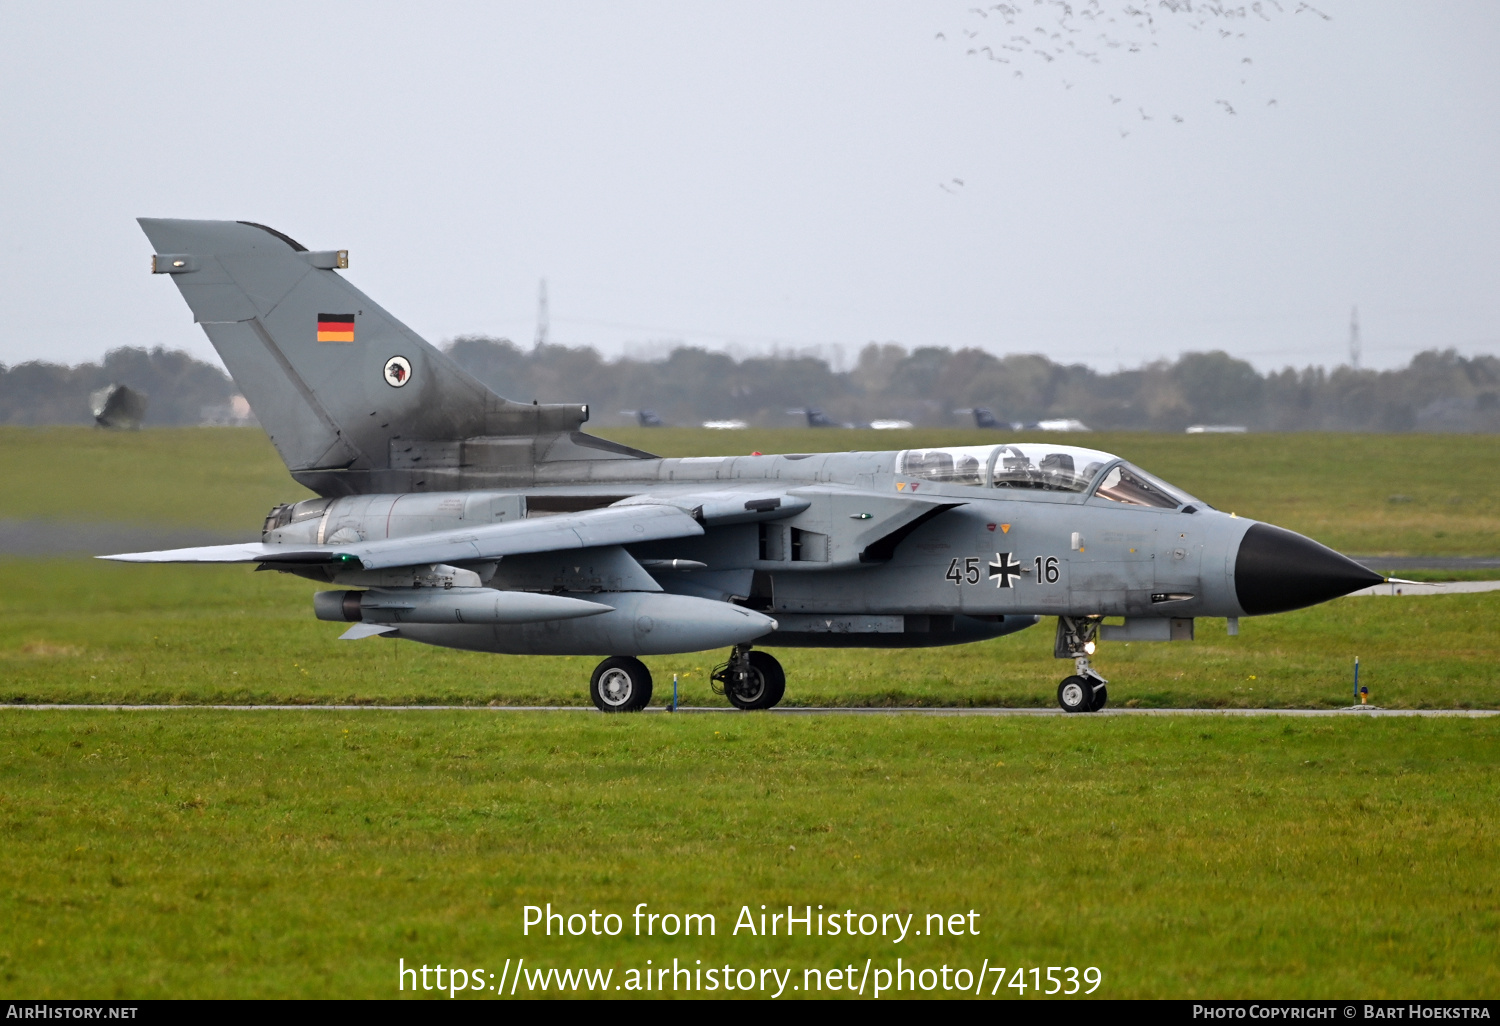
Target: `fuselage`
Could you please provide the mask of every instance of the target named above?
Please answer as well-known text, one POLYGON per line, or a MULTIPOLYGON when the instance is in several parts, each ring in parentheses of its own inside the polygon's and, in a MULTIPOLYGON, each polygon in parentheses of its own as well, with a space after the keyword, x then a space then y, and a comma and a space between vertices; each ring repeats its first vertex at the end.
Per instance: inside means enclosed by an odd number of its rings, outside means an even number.
MULTIPOLYGON (((783 494, 806 508, 784 518, 709 527, 702 536, 624 546, 634 565, 655 568, 685 559, 692 570, 649 571, 665 592, 736 602, 776 618, 779 630, 757 644, 949 644, 1011 632, 1043 616, 1159 618, 1235 617, 1273 611, 1244 601, 1246 567, 1241 544, 1257 522, 1221 512, 1106 452, 1035 442, 946 449, 570 462, 540 465, 536 484, 523 488, 371 494, 307 501, 272 513, 264 540, 289 544, 345 544, 455 530, 611 506, 648 494, 655 501, 706 494, 783 494)), ((609 553, 583 551, 505 558, 495 570, 490 587, 570 594, 607 594, 634 590, 609 553)))

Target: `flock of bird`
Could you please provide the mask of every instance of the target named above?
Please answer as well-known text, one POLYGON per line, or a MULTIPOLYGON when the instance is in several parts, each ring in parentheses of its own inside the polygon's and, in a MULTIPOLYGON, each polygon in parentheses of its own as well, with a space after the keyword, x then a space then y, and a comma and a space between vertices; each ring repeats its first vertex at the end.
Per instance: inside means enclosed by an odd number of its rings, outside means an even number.
MULTIPOLYGON (((1201 33, 1243 53, 1252 27, 1286 15, 1307 15, 1330 22, 1331 16, 1308 2, 1257 0, 1238 4, 1215 0, 1128 0, 1122 3, 1087 0, 1011 0, 986 7, 969 7, 963 25, 952 34, 939 30, 934 38, 941 44, 955 42, 964 47, 965 58, 978 58, 1004 66, 1014 78, 1025 78, 1027 71, 1062 71, 1076 62, 1096 65, 1125 54, 1140 54, 1161 50, 1162 29, 1173 24, 1201 33)), ((1240 112, 1228 98, 1216 98, 1213 103, 1221 116, 1237 116, 1240 112)), ((1137 103, 1135 127, 1159 118, 1137 103)), ((1255 61, 1249 56, 1239 56, 1238 71, 1247 77, 1255 61)), ((951 194, 964 184, 955 178, 938 186, 951 194)), ((1164 115, 1174 124, 1185 124, 1186 116, 1181 112, 1164 115)), ((1072 90, 1077 82, 1059 75, 1064 90, 1072 90)), ((1123 103, 1123 97, 1107 94, 1110 106, 1123 103)), ((1123 139, 1132 133, 1123 123, 1119 130, 1123 139)), ((1277 107, 1277 99, 1269 98, 1264 106, 1277 107)))

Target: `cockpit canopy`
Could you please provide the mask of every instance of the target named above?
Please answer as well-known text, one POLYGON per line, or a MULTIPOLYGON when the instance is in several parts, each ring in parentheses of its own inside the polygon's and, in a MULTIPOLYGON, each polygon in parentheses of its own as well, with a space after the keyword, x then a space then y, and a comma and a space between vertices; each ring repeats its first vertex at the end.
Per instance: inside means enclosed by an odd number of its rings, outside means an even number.
POLYGON ((1010 444, 906 450, 897 455, 897 473, 901 476, 981 488, 1034 490, 1080 494, 1092 493, 1093 497, 1123 504, 1174 509, 1198 499, 1109 453, 1080 447, 1037 443, 1010 444))

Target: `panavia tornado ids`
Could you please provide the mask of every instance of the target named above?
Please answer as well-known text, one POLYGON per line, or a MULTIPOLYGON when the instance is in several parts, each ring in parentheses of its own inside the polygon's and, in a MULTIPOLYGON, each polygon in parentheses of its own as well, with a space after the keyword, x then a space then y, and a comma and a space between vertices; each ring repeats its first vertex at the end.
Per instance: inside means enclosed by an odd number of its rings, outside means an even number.
POLYGON ((280 232, 251 222, 142 219, 156 273, 170 275, 296 480, 320 496, 271 509, 258 543, 105 556, 133 562, 251 563, 333 586, 312 596, 318 619, 351 623, 343 638, 400 637, 433 645, 484 652, 603 656, 591 678, 591 697, 602 711, 641 710, 651 698, 652 679, 639 657, 727 647, 730 655, 713 673, 714 685, 739 709, 769 709, 785 695, 784 671, 767 647, 897 648, 959 644, 1004 636, 1056 616, 1055 655, 1074 664, 1057 691, 1063 709, 1085 713, 1105 706, 1108 684, 1090 662, 1098 640, 1191 640, 1196 617, 1238 618, 1280 612, 1328 600, 1383 580, 1363 566, 1301 535, 1222 512, 1121 458, 1088 448, 1032 441, 894 451, 665 459, 584 433, 589 407, 515 402, 492 392, 345 280, 346 251, 311 251, 280 232))

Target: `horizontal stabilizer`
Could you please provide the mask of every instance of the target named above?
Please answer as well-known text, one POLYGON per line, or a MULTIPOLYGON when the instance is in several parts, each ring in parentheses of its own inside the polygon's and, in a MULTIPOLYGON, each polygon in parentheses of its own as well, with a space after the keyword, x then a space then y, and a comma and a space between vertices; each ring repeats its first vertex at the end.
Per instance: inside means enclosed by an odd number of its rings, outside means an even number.
POLYGON ((353 625, 341 635, 338 640, 360 640, 398 631, 397 627, 389 625, 358 623, 353 625))
POLYGON ((110 555, 98 558, 127 562, 162 563, 257 563, 273 567, 279 564, 343 564, 369 570, 436 564, 454 564, 498 559, 511 555, 600 547, 703 535, 703 528, 691 515, 673 506, 608 507, 579 513, 501 523, 466 531, 447 531, 348 545, 285 546, 249 543, 110 555))
POLYGON ((257 542, 194 547, 166 550, 106 555, 97 558, 123 562, 150 563, 241 563, 259 562, 289 551, 283 546, 272 546, 257 542))

